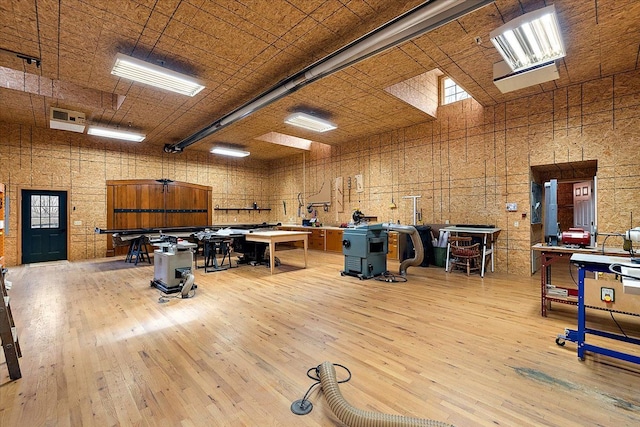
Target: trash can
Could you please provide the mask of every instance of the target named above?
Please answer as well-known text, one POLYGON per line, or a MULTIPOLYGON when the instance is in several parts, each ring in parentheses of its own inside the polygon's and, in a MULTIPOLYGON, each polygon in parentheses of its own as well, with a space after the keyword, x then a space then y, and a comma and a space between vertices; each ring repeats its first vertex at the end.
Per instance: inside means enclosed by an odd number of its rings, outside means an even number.
POLYGON ((447 248, 445 247, 435 247, 433 248, 434 252, 434 265, 438 267, 445 267, 446 265, 446 254, 447 248))

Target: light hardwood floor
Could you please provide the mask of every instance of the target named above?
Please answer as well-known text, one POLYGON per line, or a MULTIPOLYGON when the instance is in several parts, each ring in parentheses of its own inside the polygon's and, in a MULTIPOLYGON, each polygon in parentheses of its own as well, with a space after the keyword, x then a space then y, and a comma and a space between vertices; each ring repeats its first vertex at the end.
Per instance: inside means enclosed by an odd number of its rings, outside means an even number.
MULTIPOLYGON (((434 267, 408 269, 408 283, 390 283, 339 276, 344 263, 341 255, 310 251, 309 268, 302 270, 302 250, 279 251, 283 264, 273 276, 265 266, 245 266, 215 273, 196 272, 197 293, 195 298, 158 303, 159 292, 148 285, 153 275, 153 266, 127 264, 120 258, 11 267, 9 273, 13 310, 24 354, 20 361, 23 379, 11 382, 4 364, 0 365, 0 426, 341 426, 318 390, 311 393, 314 410, 304 417, 292 414, 289 406, 313 384, 305 372, 325 360, 346 365, 354 374, 350 382, 340 385, 344 397, 361 409, 447 421, 457 426, 640 426, 640 366, 594 355, 578 361, 573 342, 560 348, 554 338, 567 327, 575 327, 575 307, 555 305, 547 318, 539 316, 539 278, 489 273, 483 279, 434 267)), ((640 335, 639 318, 615 316, 627 333, 640 335)), ((595 314, 593 323, 609 329, 615 326, 608 315, 595 314)), ((389 263, 389 269, 397 272, 397 263, 389 263)))

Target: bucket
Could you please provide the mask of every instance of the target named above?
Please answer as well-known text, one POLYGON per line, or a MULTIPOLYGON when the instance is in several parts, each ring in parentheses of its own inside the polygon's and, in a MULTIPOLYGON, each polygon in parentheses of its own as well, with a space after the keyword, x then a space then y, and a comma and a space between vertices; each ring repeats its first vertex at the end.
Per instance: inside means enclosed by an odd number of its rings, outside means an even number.
POLYGON ((440 267, 445 267, 446 261, 446 252, 447 248, 445 247, 434 247, 434 262, 435 266, 440 267))

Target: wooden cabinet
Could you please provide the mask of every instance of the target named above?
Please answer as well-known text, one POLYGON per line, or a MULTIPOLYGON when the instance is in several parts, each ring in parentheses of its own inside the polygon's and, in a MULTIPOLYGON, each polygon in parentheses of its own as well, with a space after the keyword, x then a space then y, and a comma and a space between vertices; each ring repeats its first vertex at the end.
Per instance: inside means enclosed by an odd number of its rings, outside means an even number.
MULTIPOLYGON (((212 223, 212 187, 189 183, 159 180, 107 180, 107 229, 129 229, 192 226, 205 226, 212 223)), ((112 240, 107 240, 107 256, 126 253, 127 247, 114 248, 112 240)))
MULTIPOLYGON (((342 246, 343 230, 336 227, 329 228, 323 227, 287 226, 280 226, 278 229, 292 231, 306 231, 311 233, 308 238, 308 248, 311 249, 325 251, 342 253, 342 246)), ((288 243, 286 245, 293 245, 297 247, 302 247, 302 242, 288 243)))
POLYGON ((308 245, 309 249, 321 250, 325 251, 325 238, 326 230, 322 228, 313 228, 309 231, 311 231, 311 235, 309 235, 309 243, 308 245))
POLYGON ((387 245, 389 249, 389 252, 387 252, 387 259, 392 260, 398 260, 398 233, 394 231, 390 231, 389 234, 389 244, 387 245))
POLYGON ((404 252, 406 247, 406 243, 407 235, 403 233, 399 233, 391 230, 388 234, 388 250, 387 259, 392 260, 401 261, 404 252))
POLYGON ((337 252, 342 253, 342 244, 343 230, 331 229, 326 229, 326 251, 337 252))
POLYGON ((5 205, 4 207, 5 199, 5 185, 0 182, 0 225, 1 223, 0 230, 0 268, 5 265, 4 255, 5 255, 4 243, 5 231, 5 227, 9 225, 5 223, 5 205))

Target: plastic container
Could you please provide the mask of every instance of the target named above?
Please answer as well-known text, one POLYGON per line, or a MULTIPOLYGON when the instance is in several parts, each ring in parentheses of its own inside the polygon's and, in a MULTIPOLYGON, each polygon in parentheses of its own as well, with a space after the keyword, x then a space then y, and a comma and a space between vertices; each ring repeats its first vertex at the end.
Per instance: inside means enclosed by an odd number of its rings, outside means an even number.
POLYGON ((446 261, 446 252, 447 248, 445 247, 434 247, 434 262, 435 266, 440 267, 445 267, 446 261))

